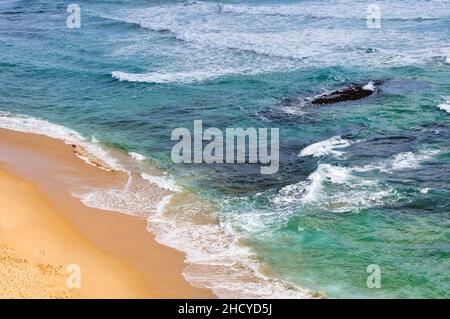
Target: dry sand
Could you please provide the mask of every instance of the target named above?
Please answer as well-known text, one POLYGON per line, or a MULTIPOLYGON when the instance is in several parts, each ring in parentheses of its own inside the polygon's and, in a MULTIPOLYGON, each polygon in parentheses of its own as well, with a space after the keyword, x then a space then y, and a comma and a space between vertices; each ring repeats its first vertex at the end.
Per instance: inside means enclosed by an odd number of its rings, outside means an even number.
POLYGON ((82 162, 75 154, 73 147, 57 140, 42 136, 0 129, 0 297, 5 298, 214 298, 210 291, 193 287, 183 279, 182 272, 185 266, 182 253, 157 243, 147 230, 145 219, 86 207, 70 194, 81 186, 103 186, 124 184, 126 177, 121 174, 100 169, 82 162), (67 287, 67 280, 72 278, 66 268, 72 264, 81 265, 81 289, 71 289, 67 287))

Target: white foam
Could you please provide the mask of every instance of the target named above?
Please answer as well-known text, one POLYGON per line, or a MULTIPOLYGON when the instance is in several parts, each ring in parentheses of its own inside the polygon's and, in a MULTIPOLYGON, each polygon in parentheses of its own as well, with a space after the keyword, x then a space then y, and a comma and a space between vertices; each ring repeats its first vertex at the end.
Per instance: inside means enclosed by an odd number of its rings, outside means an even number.
POLYGON ((374 92, 375 90, 375 85, 373 81, 369 81, 364 87, 363 85, 363 90, 370 91, 374 92))
MULTIPOLYGON (((31 117, 20 115, 11 116, 10 114, 0 114, 0 127, 3 128, 21 132, 43 135, 52 138, 61 140, 68 144, 72 144, 80 146, 89 154, 103 162, 112 169, 119 171, 125 171, 115 158, 111 156, 109 152, 104 149, 97 143, 86 140, 82 135, 75 131, 66 127, 43 120, 31 117)), ((93 165, 92 161, 87 156, 79 155, 80 158, 88 163, 88 164, 93 165)))
POLYGON ((282 105, 284 106, 280 106, 280 110, 286 113, 286 114, 299 116, 308 113, 303 110, 301 105, 282 105))
POLYGON ((305 181, 301 181, 296 184, 289 185, 280 190, 271 200, 274 204, 283 209, 283 211, 298 210, 301 206, 304 210, 312 206, 316 211, 318 208, 330 212, 338 213, 349 212, 358 212, 362 209, 382 205, 386 205, 393 201, 397 200, 399 196, 392 187, 378 183, 376 180, 367 180, 354 174, 360 171, 356 168, 339 167, 328 164, 320 164, 316 170, 305 181))
POLYGON ((405 152, 395 155, 392 161, 391 166, 393 170, 404 170, 417 169, 422 162, 430 160, 436 155, 441 152, 437 150, 421 150, 418 152, 405 152))
POLYGON ((357 172, 366 172, 370 171, 377 170, 381 172, 385 172, 389 173, 390 171, 390 170, 386 162, 377 162, 379 163, 366 164, 368 165, 354 167, 353 170, 355 170, 357 172))
POLYGON ((307 179, 312 183, 307 187, 307 191, 303 198, 303 202, 311 202, 319 200, 323 189, 324 183, 328 181, 335 184, 343 184, 347 182, 351 177, 351 171, 347 168, 333 166, 329 164, 320 164, 316 170, 307 179))
POLYGON ((357 166, 352 169, 358 172, 365 172, 369 171, 376 170, 387 173, 391 173, 395 171, 415 169, 419 168, 422 163, 429 160, 433 159, 433 157, 442 152, 434 149, 423 149, 413 152, 405 152, 399 153, 388 159, 377 163, 370 164, 363 166, 357 166))
MULTIPOLYGON (((180 207, 173 207, 173 203, 179 204, 180 200, 173 200, 176 194, 167 194, 166 190, 161 189, 155 184, 161 184, 160 179, 156 179, 157 183, 149 183, 147 179, 132 178, 132 184, 126 189, 122 190, 100 189, 90 190, 76 194, 86 205, 103 209, 117 211, 127 214, 147 217, 149 231, 154 234, 158 242, 185 253, 188 266, 183 273, 187 281, 198 287, 209 288, 220 298, 311 298, 309 292, 280 280, 276 280, 263 275, 260 270, 260 265, 251 250, 241 245, 230 224, 224 224, 194 223, 190 216, 196 216, 201 208, 198 199, 190 197, 182 203, 180 207)), ((163 186, 167 185, 164 180, 163 186)))
POLYGON ((136 74, 117 71, 112 72, 112 76, 120 81, 134 82, 151 83, 191 83, 211 79, 228 74, 239 73, 239 72, 231 70, 222 70, 218 72, 214 72, 210 70, 211 71, 201 71, 179 72, 153 72, 141 74, 136 74))
POLYGON ((156 208, 156 214, 158 215, 162 215, 164 212, 166 207, 170 202, 172 199, 174 195, 172 194, 164 197, 158 204, 156 208))
POLYGON ((285 186, 279 192, 272 200, 273 203, 280 206, 281 205, 283 206, 290 205, 299 201, 304 198, 306 192, 312 188, 308 186, 308 181, 302 181, 297 183, 285 186))
MULTIPOLYGON (((351 0, 342 0, 340 1, 333 1, 323 5, 319 2, 304 2, 292 4, 254 5, 237 4, 229 5, 222 5, 222 12, 237 13, 251 15, 270 15, 293 16, 310 16, 318 18, 358 19, 366 19, 367 4, 363 2, 351 0), (348 10, 351 6, 352 10, 348 10)), ((389 10, 384 10, 385 19, 399 19, 403 20, 412 19, 425 19, 446 18, 450 13, 450 9, 446 8, 442 10, 435 10, 436 6, 443 5, 448 0, 432 0, 425 3, 418 3, 415 1, 404 1, 389 1, 389 10), (405 11, 405 6, 409 9, 405 11)), ((380 5, 383 10, 383 4, 380 5)))
MULTIPOLYGON (((304 180, 295 187, 290 188, 295 191, 300 190, 300 199, 292 199, 294 195, 289 191, 289 187, 284 189, 285 193, 280 191, 278 201, 283 203, 283 201, 306 204, 314 204, 329 211, 336 212, 344 212, 353 211, 357 212, 364 208, 388 205, 398 200, 402 197, 394 188, 387 184, 382 183, 378 180, 371 177, 366 177, 366 172, 373 170, 378 170, 387 174, 390 174, 397 171, 414 170, 420 167, 422 163, 432 160, 436 155, 440 154, 443 150, 431 149, 421 149, 414 152, 405 152, 399 153, 390 158, 380 162, 362 166, 357 166, 345 168, 337 167, 327 164, 320 164, 316 170, 307 178, 306 185, 304 180), (338 184, 340 187, 333 187, 333 184, 338 184)), ((426 188, 418 190, 422 193, 426 193, 430 190, 426 188)))
POLYGON ((450 47, 445 47, 447 48, 443 48, 440 53, 443 55, 444 59, 444 63, 449 64, 450 64, 450 47))
POLYGON ((448 101, 445 103, 440 104, 439 103, 438 108, 448 113, 450 113, 450 101, 448 101))
POLYGON ((279 191, 278 195, 273 198, 272 202, 278 205, 282 204, 283 205, 295 203, 311 203, 319 201, 323 199, 323 195, 324 187, 327 182, 335 184, 344 184, 348 182, 352 179, 352 174, 350 169, 342 167, 333 166, 329 164, 320 164, 314 172, 308 176, 307 181, 301 181, 295 184, 287 185, 279 191))
POLYGON ((158 186, 143 179, 138 175, 129 173, 129 178, 125 186, 121 188, 98 188, 81 190, 74 193, 73 195, 81 200, 87 206, 101 209, 120 212, 125 214, 148 217, 149 215, 154 214, 158 209, 162 210, 164 205, 168 205, 164 202, 169 200, 167 191, 158 187, 158 186))
POLYGON ((81 192, 76 192, 71 195, 79 199, 85 206, 99 209, 109 211, 114 211, 129 215, 138 216, 145 212, 144 207, 139 207, 140 201, 136 201, 136 198, 132 198, 131 194, 122 190, 110 189, 97 189, 81 192), (129 203, 133 203, 131 208, 129 203))
MULTIPOLYGON (((170 32, 185 44, 177 46, 157 47, 146 44, 139 38, 128 46, 134 51, 159 51, 154 55, 169 56, 171 63, 141 74, 126 73, 126 69, 113 72, 114 77, 124 81, 158 83, 203 81, 223 75, 238 74, 255 74, 291 70, 318 65, 322 67, 339 65, 388 67, 428 62, 442 48, 446 40, 446 32, 438 32, 417 42, 417 32, 392 28, 379 33, 365 28, 343 27, 339 25, 335 28, 319 27, 315 24, 294 22, 312 18, 365 19, 367 5, 360 2, 346 1, 325 6, 315 3, 304 2, 293 5, 284 5, 278 4, 249 6, 245 5, 222 5, 218 11, 217 3, 205 2, 197 2, 188 6, 178 3, 152 6, 147 8, 120 11, 104 17, 138 25, 152 30, 170 32), (379 43, 384 44, 374 52, 368 49, 379 47, 379 43), (292 19, 292 15, 299 15, 298 19, 292 19), (233 53, 237 50, 242 52, 238 55, 233 53), (399 42, 403 44, 402 48, 398 49, 399 42), (349 12, 348 7, 355 8, 349 12)), ((424 5, 408 4, 408 11, 401 3, 389 4, 390 10, 382 15, 386 20, 391 13, 394 19, 424 18, 438 16, 445 17, 443 10, 424 11, 431 3, 424 5)))
POLYGON ((211 289, 219 298, 311 298, 311 294, 307 291, 294 286, 280 280, 275 280, 262 274, 259 269, 260 265, 251 250, 239 244, 236 237, 230 233, 229 228, 225 224, 217 225, 210 224, 200 225, 174 219, 169 219, 162 217, 149 217, 149 230, 156 234, 157 241, 186 253, 188 257, 186 261, 189 265, 183 274, 187 280, 196 286, 211 289))
POLYGON ((135 152, 130 152, 128 153, 130 157, 138 161, 144 161, 148 158, 147 157, 139 153, 135 152))
POLYGON ((180 192, 181 190, 179 186, 177 185, 173 179, 167 176, 155 176, 143 173, 142 172, 141 177, 146 180, 153 184, 154 184, 163 189, 165 189, 174 192, 180 192))
POLYGON ((175 71, 169 68, 162 71, 143 73, 139 74, 135 73, 129 73, 118 71, 112 72, 112 77, 122 81, 142 83, 157 83, 161 84, 166 83, 182 83, 186 84, 211 80, 225 76, 234 75, 250 75, 263 73, 274 68, 269 66, 258 69, 253 69, 250 67, 241 66, 229 67, 224 66, 219 59, 218 63, 213 64, 209 63, 203 66, 203 69, 199 69, 199 67, 185 71, 175 71))
POLYGON ((333 155, 337 157, 343 156, 344 152, 339 151, 335 150, 348 147, 352 144, 347 140, 343 139, 339 136, 335 136, 327 140, 315 143, 306 147, 300 152, 299 157, 311 156, 318 157, 329 155, 333 155))
POLYGON ((77 132, 66 127, 35 118, 30 117, 26 116, 12 116, 11 117, 9 113, 0 114, 0 127, 16 131, 41 135, 44 135, 56 139, 62 140, 68 143, 73 143, 75 144, 81 141, 85 141, 84 137, 83 137, 77 132))

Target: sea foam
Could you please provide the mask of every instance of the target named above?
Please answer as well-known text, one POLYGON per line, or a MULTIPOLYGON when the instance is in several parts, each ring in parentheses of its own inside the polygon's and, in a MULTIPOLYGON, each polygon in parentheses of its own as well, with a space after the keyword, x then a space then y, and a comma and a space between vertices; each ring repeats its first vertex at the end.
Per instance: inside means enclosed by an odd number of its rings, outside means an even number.
POLYGON ((306 180, 283 187, 272 199, 272 203, 283 209, 283 211, 290 210, 296 211, 300 208, 303 210, 310 208, 322 210, 328 212, 336 213, 353 212, 357 213, 363 209, 379 206, 387 205, 399 199, 400 197, 393 188, 378 181, 357 175, 359 171, 358 167, 341 167, 328 164, 320 164, 314 172, 310 174, 306 180))
POLYGON ((433 159, 434 156, 440 153, 440 151, 431 149, 429 150, 421 150, 417 152, 405 152, 395 155, 392 161, 391 166, 393 170, 406 170, 415 169, 419 168, 421 163, 433 159))
POLYGON ((251 73, 244 70, 228 68, 212 69, 203 71, 199 70, 192 70, 184 72, 152 72, 139 74, 116 71, 112 72, 112 77, 121 81, 144 83, 191 83, 209 80, 228 75, 246 73, 251 73))
POLYGON ((147 157, 139 153, 135 152, 130 152, 128 153, 130 157, 138 161, 144 161, 148 158, 147 157))
MULTIPOLYGON (((334 29, 318 27, 312 28, 305 24, 294 24, 291 15, 309 21, 313 19, 365 19, 367 5, 351 1, 325 6, 312 2, 290 5, 277 4, 252 6, 236 4, 219 6, 215 3, 198 1, 189 5, 176 3, 115 12, 103 17, 109 19, 135 24, 142 28, 160 32, 170 33, 177 39, 186 43, 186 54, 179 60, 183 63, 174 63, 142 74, 128 73, 124 70, 113 71, 112 76, 122 81, 160 83, 186 83, 206 80, 224 75, 237 74, 259 74, 267 72, 290 71, 301 68, 320 65, 322 67, 344 64, 351 66, 401 66, 416 63, 427 63, 441 48, 442 39, 438 38, 426 49, 418 47, 414 31, 390 29, 381 34, 371 32, 366 29, 356 28, 351 29, 338 27, 334 29), (387 44, 374 53, 366 43, 379 42, 387 44), (344 9, 349 6, 362 8, 349 11, 344 9), (395 48, 399 42, 404 44, 401 50, 395 48), (239 55, 233 53, 240 51, 239 55)), ((384 19, 437 19, 446 17, 445 10, 431 10, 432 4, 418 5, 414 2, 408 2, 409 13, 405 13, 404 5, 400 3, 392 4, 384 19)), ((159 53, 163 55, 170 55, 171 46, 159 53)))
POLYGON ((43 135, 52 138, 62 140, 65 144, 77 145, 81 147, 87 152, 86 156, 77 154, 80 158, 88 163, 88 164, 93 165, 92 161, 90 157, 97 159, 106 164, 111 169, 119 171, 125 171, 124 169, 110 153, 97 143, 86 139, 80 134, 72 129, 40 119, 21 115, 17 115, 13 116, 5 113, 0 115, 0 127, 3 128, 21 132, 43 135))
POLYGON ((373 91, 371 92, 375 91, 375 85, 373 81, 369 81, 366 85, 363 86, 363 90, 369 91, 373 91))
POLYGON ((336 149, 340 149, 345 148, 350 146, 352 144, 347 140, 343 139, 339 136, 335 136, 327 140, 315 143, 310 145, 305 148, 300 152, 299 157, 311 156, 315 157, 319 157, 327 155, 332 155, 338 157, 343 156, 344 152, 336 150, 336 149))
POLYGON ((155 176, 143 173, 142 172, 141 177, 146 180, 153 184, 154 184, 163 189, 165 189, 173 192, 177 192, 181 191, 180 187, 176 185, 175 181, 171 178, 167 176, 155 176))
POLYGON ((450 113, 450 101, 446 101, 446 103, 439 104, 438 107, 440 109, 448 113, 450 113))

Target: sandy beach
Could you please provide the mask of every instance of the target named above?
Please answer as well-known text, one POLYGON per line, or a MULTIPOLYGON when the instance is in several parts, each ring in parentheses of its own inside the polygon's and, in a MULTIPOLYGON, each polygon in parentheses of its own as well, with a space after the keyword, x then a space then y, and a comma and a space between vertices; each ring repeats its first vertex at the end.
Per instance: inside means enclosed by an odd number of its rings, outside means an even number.
POLYGON ((181 273, 185 266, 183 253, 157 243, 146 228, 146 219, 87 207, 70 194, 82 185, 86 187, 117 185, 126 181, 126 176, 117 172, 111 172, 85 163, 77 157, 72 146, 48 137, 0 129, 0 298, 213 298, 213 294, 209 290, 195 288, 185 281, 181 273), (80 288, 69 287, 73 279, 73 264, 80 267, 80 288))

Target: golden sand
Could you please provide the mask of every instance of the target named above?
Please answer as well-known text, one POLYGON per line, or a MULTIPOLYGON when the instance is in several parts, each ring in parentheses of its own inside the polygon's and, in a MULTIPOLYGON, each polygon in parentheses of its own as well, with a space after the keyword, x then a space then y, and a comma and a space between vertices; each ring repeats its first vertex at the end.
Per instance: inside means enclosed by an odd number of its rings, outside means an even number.
POLYGON ((213 298, 211 291, 193 287, 183 279, 182 272, 185 266, 183 254, 170 248, 158 244, 147 230, 145 219, 86 207, 70 194, 80 185, 93 186, 105 186, 123 183, 127 178, 119 173, 99 169, 80 160, 74 153, 73 147, 60 141, 42 136, 0 129, 0 298, 213 298), (81 288, 68 288, 67 281, 72 282, 75 275, 68 265, 80 265, 81 288))

